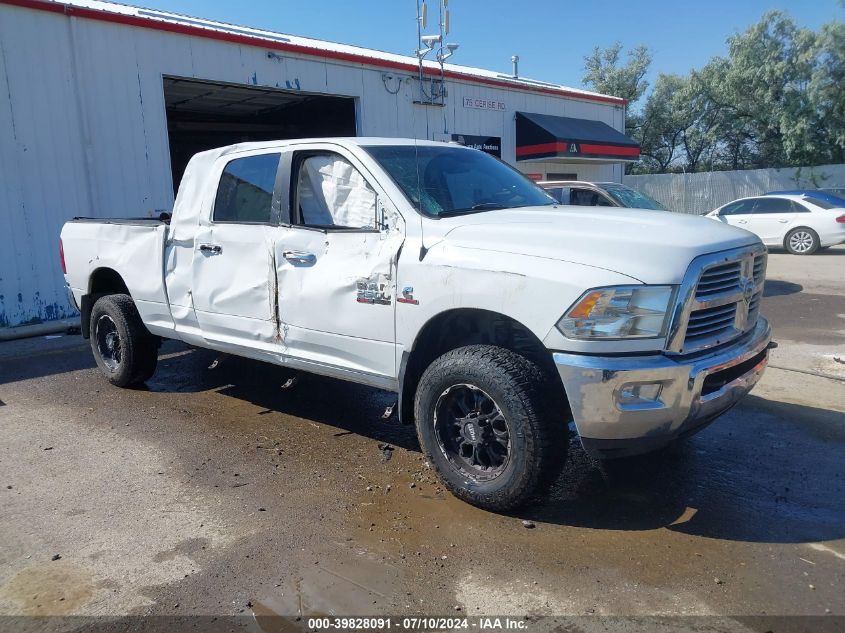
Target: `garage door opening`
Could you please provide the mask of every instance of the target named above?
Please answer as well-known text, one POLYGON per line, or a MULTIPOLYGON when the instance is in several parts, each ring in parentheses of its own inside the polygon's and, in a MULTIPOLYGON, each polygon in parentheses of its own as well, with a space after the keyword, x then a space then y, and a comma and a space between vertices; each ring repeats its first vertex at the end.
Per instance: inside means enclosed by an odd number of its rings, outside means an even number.
POLYGON ((196 80, 164 76, 163 82, 173 181, 175 193, 189 159, 197 152, 234 143, 311 137, 356 136, 355 98, 306 94, 270 88, 196 80))

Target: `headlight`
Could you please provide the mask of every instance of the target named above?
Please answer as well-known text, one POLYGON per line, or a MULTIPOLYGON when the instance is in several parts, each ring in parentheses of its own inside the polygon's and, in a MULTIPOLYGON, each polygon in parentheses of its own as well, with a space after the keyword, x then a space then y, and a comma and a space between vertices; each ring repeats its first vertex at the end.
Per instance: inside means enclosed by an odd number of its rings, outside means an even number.
POLYGON ((557 323, 558 328, 567 338, 585 340, 599 340, 629 338, 658 338, 666 335, 669 307, 674 291, 673 286, 644 286, 622 286, 593 289, 585 293, 566 313, 557 323))

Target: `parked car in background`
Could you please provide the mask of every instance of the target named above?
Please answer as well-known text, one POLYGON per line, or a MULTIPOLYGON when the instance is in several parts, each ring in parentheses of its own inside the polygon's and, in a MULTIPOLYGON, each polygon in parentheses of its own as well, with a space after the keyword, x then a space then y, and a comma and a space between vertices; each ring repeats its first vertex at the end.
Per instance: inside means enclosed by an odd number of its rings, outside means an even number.
POLYGON ((580 206, 593 206, 633 208, 653 210, 667 210, 659 202, 638 191, 619 183, 607 182, 594 183, 579 181, 541 181, 537 183, 562 204, 580 206))
POLYGON ((845 200, 840 207, 814 195, 768 194, 762 196, 743 198, 727 204, 706 215, 724 223, 743 228, 756 234, 768 246, 782 246, 790 253, 798 255, 810 255, 818 250, 845 242, 845 200))
POLYGON ((763 195, 770 196, 794 195, 814 198, 826 202, 834 208, 845 208, 845 196, 832 193, 820 190, 790 190, 788 191, 782 191, 770 192, 763 195))

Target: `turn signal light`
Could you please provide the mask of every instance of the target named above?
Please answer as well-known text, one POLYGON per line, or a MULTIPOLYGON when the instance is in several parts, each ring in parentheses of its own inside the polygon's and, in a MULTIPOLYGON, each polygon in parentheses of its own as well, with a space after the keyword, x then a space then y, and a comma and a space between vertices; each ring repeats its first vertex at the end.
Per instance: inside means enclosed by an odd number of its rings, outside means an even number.
POLYGON ((568 316, 575 318, 587 318, 597 303, 602 297, 604 293, 601 291, 592 291, 586 295, 569 311, 568 316))
POLYGON ((836 222, 841 224, 845 224, 845 215, 840 215, 842 216, 838 216, 835 220, 836 222))

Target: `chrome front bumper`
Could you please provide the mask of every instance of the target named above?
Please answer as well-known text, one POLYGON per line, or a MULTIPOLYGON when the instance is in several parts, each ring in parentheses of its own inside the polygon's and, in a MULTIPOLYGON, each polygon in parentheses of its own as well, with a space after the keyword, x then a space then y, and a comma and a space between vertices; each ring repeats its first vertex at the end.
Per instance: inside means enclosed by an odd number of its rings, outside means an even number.
POLYGON ((664 355, 615 357, 554 353, 553 357, 568 397, 573 417, 585 450, 596 457, 618 457, 647 452, 661 447, 678 437, 698 430, 734 405, 751 390, 761 377, 767 363, 772 330, 766 320, 760 317, 754 330, 727 347, 711 353, 677 357, 664 355))

